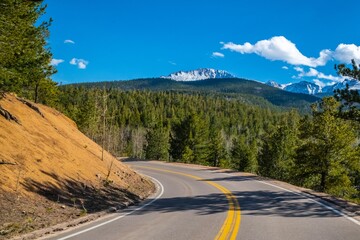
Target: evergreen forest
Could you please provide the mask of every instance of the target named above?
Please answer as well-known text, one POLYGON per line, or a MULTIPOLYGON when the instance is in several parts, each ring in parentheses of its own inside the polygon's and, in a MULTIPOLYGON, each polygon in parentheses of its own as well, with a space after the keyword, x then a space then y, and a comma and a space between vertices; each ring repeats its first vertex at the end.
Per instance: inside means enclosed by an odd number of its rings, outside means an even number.
POLYGON ((169 91, 142 91, 138 90, 126 91, 115 88, 91 88, 78 85, 61 86, 59 109, 77 122, 81 131, 115 155, 144 159, 151 159, 199 164, 249 172, 329 193, 338 196, 359 201, 360 167, 359 120, 346 118, 354 108, 345 110, 334 97, 327 97, 311 106, 311 114, 302 115, 296 110, 277 109, 245 103, 238 99, 198 92, 188 93, 169 91))
MULTIPOLYGON (((215 80, 205 81, 183 86, 179 89, 152 86, 135 88, 126 88, 130 81, 116 87, 108 83, 93 85, 67 85, 59 87, 50 77, 57 71, 51 64, 52 55, 47 43, 51 20, 39 22, 40 17, 45 13, 46 7, 41 1, 0 0, 0 99, 4 93, 11 92, 30 100, 55 107, 75 121, 82 132, 95 141, 105 149, 118 156, 200 164, 249 172, 325 192, 360 203, 360 109, 360 92, 347 89, 335 91, 334 96, 318 99, 297 95, 300 104, 312 104, 307 113, 293 109, 276 107, 281 105, 281 101, 287 101, 286 107, 295 107, 291 100, 286 100, 291 96, 266 86, 262 87, 271 94, 258 96, 260 89, 251 93, 239 87, 234 92, 234 78, 223 81, 221 87, 222 91, 214 93, 215 80), (264 102, 265 97, 271 104, 264 102)), ((340 75, 360 80, 359 65, 354 60, 351 66, 343 64, 335 66, 336 72, 340 75)), ((0 106, 0 114, 7 119, 12 114, 0 106)), ((145 81, 146 84, 157 84, 153 81, 145 81)), ((176 83, 163 80, 167 84, 172 85, 176 83)), ((256 84, 248 81, 245 86, 256 84)))

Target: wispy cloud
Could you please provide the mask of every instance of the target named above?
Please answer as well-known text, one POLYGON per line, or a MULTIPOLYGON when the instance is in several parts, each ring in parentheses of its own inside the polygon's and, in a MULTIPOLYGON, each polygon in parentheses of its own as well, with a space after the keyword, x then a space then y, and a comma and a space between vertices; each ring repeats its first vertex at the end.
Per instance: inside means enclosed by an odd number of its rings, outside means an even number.
POLYGON ((282 69, 286 70, 290 69, 286 66, 282 66, 282 69))
POLYGON ((52 59, 50 64, 53 66, 57 66, 61 63, 65 61, 62 59, 52 59))
POLYGON ((89 62, 83 59, 72 58, 70 62, 68 62, 72 65, 76 65, 79 69, 86 69, 86 68, 89 63, 89 62))
POLYGON ((68 39, 64 41, 65 44, 70 43, 70 44, 74 44, 76 43, 72 40, 68 39))
POLYGON ((225 43, 220 43, 223 44, 222 49, 228 49, 232 51, 238 52, 242 54, 249 54, 254 53, 265 58, 273 61, 278 60, 283 61, 289 64, 294 65, 302 65, 311 67, 324 66, 331 57, 331 51, 326 49, 321 51, 318 58, 308 57, 304 56, 297 48, 295 44, 290 41, 283 36, 276 36, 266 40, 261 40, 254 44, 247 42, 243 44, 236 44, 231 42, 225 43))
POLYGON ((176 63, 172 61, 168 61, 169 64, 176 66, 177 64, 176 63))
POLYGON ((330 74, 331 75, 327 75, 313 68, 310 68, 309 71, 305 71, 303 68, 299 67, 294 67, 294 70, 298 72, 299 72, 297 76, 293 76, 293 78, 311 77, 315 77, 318 79, 323 79, 337 82, 341 82, 345 79, 342 77, 334 76, 330 74))
POLYGON ((223 58, 226 56, 222 53, 218 52, 213 52, 212 55, 212 57, 217 58, 223 58))

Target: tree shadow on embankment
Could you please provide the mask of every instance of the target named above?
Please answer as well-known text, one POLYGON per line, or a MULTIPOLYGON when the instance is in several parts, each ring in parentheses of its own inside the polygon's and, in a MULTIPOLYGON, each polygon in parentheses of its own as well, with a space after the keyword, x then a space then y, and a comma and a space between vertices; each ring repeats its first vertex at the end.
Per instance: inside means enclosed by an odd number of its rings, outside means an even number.
POLYGON ((44 172, 43 173, 53 178, 59 185, 49 182, 41 182, 31 179, 26 179, 22 184, 26 190, 36 193, 53 202, 61 204, 65 206, 79 209, 84 211, 90 213, 106 210, 113 206, 118 208, 128 204, 139 202, 141 198, 125 189, 117 187, 111 184, 107 184, 106 186, 97 187, 72 179, 59 179, 57 175, 44 172))

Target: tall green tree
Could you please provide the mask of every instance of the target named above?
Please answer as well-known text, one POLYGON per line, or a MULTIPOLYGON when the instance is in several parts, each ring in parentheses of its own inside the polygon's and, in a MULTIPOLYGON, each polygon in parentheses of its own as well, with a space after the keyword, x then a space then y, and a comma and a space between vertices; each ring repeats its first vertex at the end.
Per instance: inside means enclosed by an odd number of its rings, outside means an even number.
POLYGON ((168 160, 169 158, 169 150, 170 146, 169 141, 169 130, 166 128, 158 126, 156 126, 148 131, 147 136, 146 134, 147 145, 145 148, 145 156, 147 159, 162 160, 168 160))
POLYGON ((190 161, 190 160, 194 163, 201 163, 205 165, 208 154, 208 123, 206 120, 202 119, 196 114, 192 113, 179 123, 173 125, 172 133, 171 138, 171 150, 170 148, 171 155, 174 160, 183 160, 186 154, 186 161, 190 161))
POLYGON ((241 135, 234 139, 233 143, 233 147, 231 153, 231 163, 232 161, 231 167, 240 171, 242 171, 256 173, 258 169, 258 164, 257 155, 258 157, 257 146, 255 140, 250 140, 249 142, 245 136, 246 135, 241 135))
MULTIPOLYGON (((345 89, 337 89, 335 92, 335 98, 339 101, 343 103, 340 109, 340 116, 346 119, 354 120, 360 123, 360 110, 359 106, 360 102, 360 95, 358 90, 350 90, 348 84, 345 89)), ((344 64, 335 65, 335 69, 339 75, 350 78, 355 80, 360 81, 360 72, 359 65, 352 59, 352 69, 348 67, 344 64)))
POLYGON ((46 5, 43 5, 41 0, 1 0, 0 17, 0 91, 9 91, 14 92, 31 99, 36 102, 53 103, 57 95, 56 84, 49 78, 56 71, 54 67, 50 65, 52 57, 50 50, 47 46, 46 40, 49 35, 49 28, 51 20, 38 23, 39 18, 45 13, 46 5))
POLYGON ((259 171, 261 175, 270 177, 276 179, 287 181, 289 181, 292 179, 292 175, 295 162, 296 152, 299 142, 299 124, 300 118, 296 111, 292 111, 285 116, 283 121, 278 125, 276 130, 272 133, 265 137, 264 143, 262 149, 262 151, 259 157, 259 171))
POLYGON ((225 148, 224 141, 221 131, 214 128, 210 128, 209 148, 209 153, 207 159, 210 165, 214 167, 219 167, 221 161, 226 158, 226 152, 225 148))
POLYGON ((359 174, 360 166, 360 159, 359 148, 356 135, 351 125, 346 121, 337 117, 338 109, 340 105, 333 97, 323 99, 320 103, 312 106, 313 120, 305 119, 302 121, 301 136, 303 143, 299 148, 297 152, 296 162, 297 170, 297 178, 299 182, 308 187, 343 197, 349 196, 355 192, 353 177, 359 174))

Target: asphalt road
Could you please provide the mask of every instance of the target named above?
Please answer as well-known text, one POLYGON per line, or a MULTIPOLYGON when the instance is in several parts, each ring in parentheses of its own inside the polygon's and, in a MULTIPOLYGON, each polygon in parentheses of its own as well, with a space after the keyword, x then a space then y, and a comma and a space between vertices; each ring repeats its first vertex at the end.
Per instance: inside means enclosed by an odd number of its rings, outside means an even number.
POLYGON ((238 176, 232 173, 224 173, 199 167, 179 165, 157 162, 126 162, 140 172, 153 178, 157 185, 158 190, 156 194, 141 204, 115 213, 91 223, 60 234, 49 239, 142 239, 166 240, 187 239, 264 239, 268 240, 277 239, 293 240, 300 239, 324 240, 339 239, 360 240, 360 223, 354 219, 345 217, 335 210, 318 200, 311 199, 303 195, 273 185, 267 182, 261 182, 251 178, 238 176))

